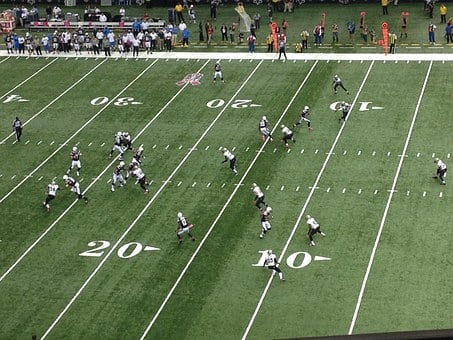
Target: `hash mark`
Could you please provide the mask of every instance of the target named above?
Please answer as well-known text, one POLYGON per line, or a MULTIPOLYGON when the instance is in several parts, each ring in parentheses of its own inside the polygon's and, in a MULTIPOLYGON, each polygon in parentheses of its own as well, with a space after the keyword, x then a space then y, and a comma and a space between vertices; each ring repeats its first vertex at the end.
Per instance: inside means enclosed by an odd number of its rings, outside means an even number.
POLYGON ((417 153, 416 157, 420 157, 420 153, 417 153))
POLYGON ((361 155, 361 150, 359 150, 358 153, 358 155, 361 155))
POLYGON ((347 150, 344 150, 343 155, 346 155, 347 154, 347 150))
POLYGON ((248 152, 249 151, 249 147, 247 147, 245 151, 248 152))
POLYGON ((406 194, 406 196, 409 196, 410 192, 409 189, 406 194))
POLYGON ((376 154, 375 150, 374 152, 373 150, 372 156, 375 156, 376 154))
POLYGON ((222 188, 226 187, 225 186, 225 183, 223 183, 221 187, 222 188))
POLYGON ((101 146, 102 147, 106 144, 104 143, 102 143, 101 146))
POLYGON ((25 143, 26 145, 30 143, 30 140, 27 140, 25 143))
POLYGON ((265 189, 266 191, 269 190, 270 186, 268 184, 265 189))
POLYGON ((389 157, 391 153, 389 151, 387 154, 388 158, 389 157))
POLYGON ((164 148, 167 149, 168 149, 170 145, 168 145, 164 148))
POLYGON ((427 196, 426 195, 426 191, 423 192, 423 197, 427 196))
POLYGON ((315 152, 316 155, 318 153, 318 149, 316 149, 315 152))
POLYGON ((362 190, 363 189, 359 189, 358 192, 358 194, 361 194, 362 190))
POLYGON ((178 149, 181 150, 183 146, 181 144, 178 149))
POLYGON ((94 143, 91 142, 87 145, 90 146, 94 143))
POLYGON ((49 144, 52 145, 56 142, 54 141, 53 141, 49 144))
POLYGON ((234 152, 236 148, 237 147, 233 147, 231 151, 234 152))
POLYGON ((342 193, 344 194, 346 190, 346 188, 343 188, 342 193))
POLYGON ((296 192, 298 192, 300 188, 300 186, 297 186, 296 188, 296 192))
POLYGON ((155 143, 152 148, 155 149, 157 146, 155 143))
POLYGON ((209 148, 209 144, 205 149, 206 152, 209 148))
POLYGON ((441 191, 439 194, 440 199, 441 197, 442 199, 443 194, 441 191))
POLYGON ((374 194, 375 196, 378 192, 377 188, 374 192, 374 194))
POLYGON ((182 181, 178 181, 180 182, 176 185, 179 187, 182 183, 182 181))
POLYGON ((42 143, 42 140, 41 140, 36 144, 39 145, 42 143))
POLYGON ((281 186, 280 190, 283 191, 285 187, 284 185, 282 186, 281 186))
POLYGON ((211 182, 209 182, 206 187, 209 188, 211 184, 211 182))
POLYGON ((330 187, 328 187, 326 191, 326 192, 330 192, 330 187))
POLYGON ((304 153, 304 149, 302 149, 300 153, 303 154, 304 153))

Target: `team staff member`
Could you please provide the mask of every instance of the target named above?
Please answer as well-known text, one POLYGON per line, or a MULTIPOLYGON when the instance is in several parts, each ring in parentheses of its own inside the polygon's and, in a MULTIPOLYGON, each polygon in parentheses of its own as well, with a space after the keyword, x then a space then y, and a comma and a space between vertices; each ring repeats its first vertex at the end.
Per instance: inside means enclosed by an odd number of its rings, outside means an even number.
POLYGON ((50 184, 48 184, 46 194, 47 192, 47 196, 44 202, 43 201, 43 206, 48 209, 47 210, 49 213, 51 210, 50 203, 56 196, 58 189, 59 191, 59 187, 54 180, 50 184))
POLYGON ((224 147, 221 151, 223 154, 225 159, 221 162, 224 163, 228 161, 229 161, 230 167, 230 169, 235 173, 233 174, 238 175, 238 171, 237 171, 235 163, 236 163, 236 159, 235 155, 231 153, 228 149, 224 147))
POLYGON ((267 258, 266 258, 264 263, 264 267, 266 266, 275 273, 277 273, 281 281, 285 281, 284 277, 283 279, 283 274, 280 268, 279 267, 279 263, 277 259, 275 254, 273 254, 272 250, 268 250, 267 254, 267 258))
POLYGON ((16 117, 12 124, 12 128, 15 133, 17 143, 18 142, 20 142, 20 138, 22 134, 23 126, 22 128, 22 123, 18 117, 16 117))
POLYGON ((434 178, 438 178, 440 182, 441 185, 445 185, 446 183, 444 178, 447 172, 447 167, 445 163, 441 160, 439 158, 435 158, 434 161, 435 164, 436 162, 436 175, 432 177, 434 178))

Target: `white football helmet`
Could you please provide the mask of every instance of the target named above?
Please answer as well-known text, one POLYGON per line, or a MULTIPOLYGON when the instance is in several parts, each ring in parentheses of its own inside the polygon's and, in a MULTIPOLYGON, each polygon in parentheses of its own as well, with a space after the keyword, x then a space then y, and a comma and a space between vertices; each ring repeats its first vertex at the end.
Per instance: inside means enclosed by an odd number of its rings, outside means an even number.
POLYGON ((344 106, 345 105, 345 101, 342 101, 341 104, 342 105, 344 106))
POLYGON ((262 120, 267 121, 267 117, 265 115, 264 117, 263 115, 262 120))
POLYGON ((281 126, 282 129, 286 127, 285 126, 283 123, 281 126))
POLYGON ((75 145, 72 149, 73 152, 77 151, 77 147, 75 145))
POLYGON ((439 160, 439 158, 435 158, 434 161, 434 163, 437 163, 439 160))
POLYGON ((140 152, 144 151, 144 150, 143 146, 139 146, 138 151, 140 152))
POLYGON ((335 75, 334 78, 338 78, 338 75, 335 75))
POLYGON ((226 152, 227 150, 227 148, 223 147, 222 150, 222 152, 226 152))
POLYGON ((268 255, 271 255, 272 254, 272 250, 269 249, 268 251, 268 255))
POLYGON ((182 218, 183 216, 184 215, 180 212, 178 212, 177 216, 178 218, 182 218))
POLYGON ((312 216, 308 215, 306 216, 307 220, 311 218, 311 217, 312 216))
POLYGON ((122 161, 118 164, 122 167, 126 166, 125 165, 125 162, 123 161, 122 161))
POLYGON ((121 136, 122 133, 119 131, 117 132, 117 136, 121 136))
POLYGON ((305 110, 309 110, 309 106, 305 106, 304 109, 305 110))
POLYGON ((63 180, 67 180, 68 179, 68 175, 64 175, 63 178, 63 180))
POLYGON ((56 184, 55 180, 52 180, 51 184, 54 185, 56 184))
POLYGON ((270 206, 266 206, 265 212, 266 210, 267 213, 271 213, 272 212, 272 208, 270 206))

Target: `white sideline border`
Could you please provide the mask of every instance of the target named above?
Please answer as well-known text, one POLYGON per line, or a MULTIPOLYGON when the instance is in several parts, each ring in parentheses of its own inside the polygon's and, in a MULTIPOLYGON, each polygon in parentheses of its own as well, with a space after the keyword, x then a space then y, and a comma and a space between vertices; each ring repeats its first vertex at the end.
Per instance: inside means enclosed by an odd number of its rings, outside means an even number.
MULTIPOLYGON (((113 61, 117 60, 123 60, 134 61, 138 59, 182 59, 208 59, 215 60, 216 58, 224 60, 271 60, 278 61, 278 53, 259 53, 237 52, 188 52, 176 50, 171 52, 155 52, 152 54, 146 54, 146 52, 141 52, 138 57, 132 57, 131 53, 127 56, 122 57, 116 52, 110 57, 106 57, 102 54, 98 55, 86 54, 86 52, 80 56, 76 56, 73 52, 57 55, 49 54, 37 57, 37 56, 20 55, 16 54, 12 55, 5 52, 7 51, 0 51, 0 57, 11 57, 35 59, 48 58, 77 58, 80 60, 87 58, 96 58, 100 60, 109 59, 113 61)), ((315 60, 322 61, 332 61, 336 60, 343 61, 391 61, 395 62, 406 61, 453 61, 453 53, 409 53, 399 54, 369 53, 299 53, 287 52, 288 63, 296 61, 311 61, 315 60)))

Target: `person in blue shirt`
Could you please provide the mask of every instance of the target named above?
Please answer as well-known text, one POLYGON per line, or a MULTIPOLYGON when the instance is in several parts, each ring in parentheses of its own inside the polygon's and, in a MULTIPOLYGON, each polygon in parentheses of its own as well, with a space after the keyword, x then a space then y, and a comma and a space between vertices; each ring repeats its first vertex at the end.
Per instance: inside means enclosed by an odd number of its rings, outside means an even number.
POLYGON ((182 33, 182 43, 183 47, 188 47, 189 43, 190 31, 188 28, 185 28, 182 33))

